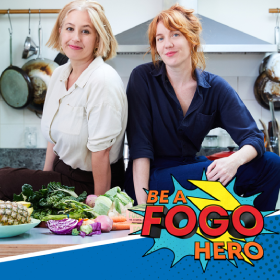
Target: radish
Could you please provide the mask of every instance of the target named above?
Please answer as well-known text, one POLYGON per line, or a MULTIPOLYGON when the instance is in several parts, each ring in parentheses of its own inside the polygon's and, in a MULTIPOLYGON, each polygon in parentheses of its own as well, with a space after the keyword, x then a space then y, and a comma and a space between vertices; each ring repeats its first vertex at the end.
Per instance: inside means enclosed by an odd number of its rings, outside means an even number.
POLYGON ((99 197, 95 195, 88 195, 85 202, 86 204, 87 205, 93 208, 95 205, 95 200, 99 197))
POLYGON ((98 216, 95 220, 95 222, 97 222, 101 223, 101 232, 110 232, 112 228, 113 224, 113 220, 107 216, 105 215, 102 215, 98 216))

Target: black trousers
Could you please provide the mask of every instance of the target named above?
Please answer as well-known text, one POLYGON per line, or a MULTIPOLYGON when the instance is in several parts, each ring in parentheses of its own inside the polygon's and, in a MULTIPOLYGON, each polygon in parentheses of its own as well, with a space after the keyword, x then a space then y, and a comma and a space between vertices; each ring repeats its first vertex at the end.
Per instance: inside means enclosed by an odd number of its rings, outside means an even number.
MULTIPOLYGON (((21 194, 23 184, 30 184, 33 188, 34 191, 41 189, 43 185, 46 186, 50 182, 60 182, 64 185, 69 186, 75 186, 75 191, 78 195, 85 191, 89 194, 94 194, 94 184, 92 172, 85 171, 78 169, 74 169, 70 166, 66 165, 57 155, 53 163, 53 171, 32 170, 25 168, 15 168, 5 167, 0 169, 0 200, 8 200, 12 201, 13 197, 13 194, 21 194)), ((117 186, 123 189, 124 181, 124 166, 123 157, 115 163, 111 165, 111 188, 117 186)))

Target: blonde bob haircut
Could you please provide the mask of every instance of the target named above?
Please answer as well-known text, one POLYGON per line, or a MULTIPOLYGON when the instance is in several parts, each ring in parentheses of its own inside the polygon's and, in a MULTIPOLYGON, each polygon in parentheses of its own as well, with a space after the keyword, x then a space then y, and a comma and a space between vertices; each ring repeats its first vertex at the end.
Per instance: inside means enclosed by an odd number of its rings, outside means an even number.
POLYGON ((77 10, 82 11, 86 10, 97 33, 97 39, 99 43, 97 49, 93 52, 93 57, 101 56, 105 61, 112 58, 116 55, 117 46, 117 42, 114 36, 110 25, 108 20, 105 15, 103 7, 99 3, 94 1, 77 0, 69 3, 61 10, 56 21, 52 31, 49 39, 46 45, 63 53, 60 43, 60 37, 59 30, 62 26, 68 14, 72 11, 77 10))
POLYGON ((190 44, 191 50, 192 76, 196 80, 195 74, 194 72, 197 67, 199 67, 204 70, 205 68, 205 58, 203 52, 198 52, 199 47, 201 46, 199 34, 201 33, 202 29, 201 25, 198 18, 193 15, 194 10, 186 9, 178 4, 175 4, 167 10, 162 11, 161 13, 156 16, 150 24, 148 30, 148 34, 150 47, 149 51, 151 52, 153 62, 156 66, 160 58, 157 51, 156 44, 156 34, 157 26, 158 22, 162 22, 166 28, 173 31, 176 30, 180 31, 190 44))

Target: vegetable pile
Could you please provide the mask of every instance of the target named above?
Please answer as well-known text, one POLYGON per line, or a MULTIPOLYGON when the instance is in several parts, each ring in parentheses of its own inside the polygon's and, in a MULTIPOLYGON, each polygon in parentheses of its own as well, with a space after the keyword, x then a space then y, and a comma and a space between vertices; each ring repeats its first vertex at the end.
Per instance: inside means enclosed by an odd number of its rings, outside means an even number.
POLYGON ((31 202, 34 209, 32 215, 33 217, 42 221, 57 220, 62 220, 68 218, 77 220, 80 218, 95 218, 101 215, 105 215, 110 217, 121 216, 126 216, 126 210, 132 207, 134 201, 124 192, 123 193, 119 187, 112 188, 103 195, 97 197, 94 195, 89 195, 87 198, 87 194, 85 191, 79 196, 74 192, 75 187, 70 187, 62 185, 60 182, 50 182, 47 187, 43 186, 41 190, 37 191, 33 191, 33 186, 26 184, 22 186, 22 193, 18 195, 14 194, 13 201, 26 201, 31 202), (87 204, 83 203, 85 200, 87 204), (90 207, 94 205, 94 208, 90 207))
POLYGON ((64 235, 68 234, 77 235, 81 235, 82 237, 87 236, 91 236, 97 234, 101 234, 101 223, 97 222, 87 225, 81 225, 83 224, 83 220, 78 221, 74 219, 65 219, 61 220, 49 220, 47 223, 48 227, 53 233, 58 234, 64 234, 64 235))
POLYGON ((79 235, 83 237, 90 236, 104 232, 109 232, 112 230, 118 230, 129 229, 130 225, 126 220, 126 210, 132 207, 134 201, 124 192, 118 187, 112 188, 103 195, 98 196, 94 195, 87 195, 85 191, 78 196, 75 192, 75 187, 64 186, 59 182, 50 182, 47 186, 43 186, 39 191, 34 191, 32 186, 28 184, 22 185, 22 192, 18 195, 14 194, 13 200, 30 205, 34 208, 32 215, 33 217, 42 221, 46 221, 49 229, 56 234, 66 234, 79 235))
POLYGON ((22 185, 22 192, 18 195, 14 194, 13 201, 26 201, 31 202, 34 209, 32 216, 37 219, 41 220, 48 215, 67 214, 72 218, 75 219, 86 217, 92 218, 94 214, 87 213, 83 211, 83 205, 87 207, 86 205, 81 203, 86 199, 87 195, 85 191, 79 196, 74 192, 75 187, 70 187, 62 185, 60 182, 50 182, 47 187, 43 186, 39 191, 33 191, 33 187, 28 184, 22 185), (79 207, 74 205, 72 201, 79 203, 79 207))

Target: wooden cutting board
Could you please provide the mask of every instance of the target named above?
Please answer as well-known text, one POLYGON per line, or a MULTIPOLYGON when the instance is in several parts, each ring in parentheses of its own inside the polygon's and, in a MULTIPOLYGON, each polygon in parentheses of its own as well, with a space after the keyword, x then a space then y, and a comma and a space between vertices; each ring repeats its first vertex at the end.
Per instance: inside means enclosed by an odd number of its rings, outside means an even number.
POLYGON ((74 244, 26 244, 1 244, 0 247, 0 258, 14 256, 41 251, 55 249, 64 247, 69 246, 73 246, 74 244))

